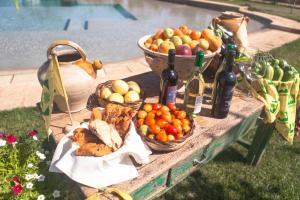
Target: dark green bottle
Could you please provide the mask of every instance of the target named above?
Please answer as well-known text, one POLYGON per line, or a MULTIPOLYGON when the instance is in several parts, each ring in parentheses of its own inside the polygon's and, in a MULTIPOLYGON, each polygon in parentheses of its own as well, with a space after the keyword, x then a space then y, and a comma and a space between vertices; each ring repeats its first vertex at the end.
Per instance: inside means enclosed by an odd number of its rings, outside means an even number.
POLYGON ((236 82, 236 76, 234 72, 233 71, 234 62, 236 55, 236 49, 235 45, 231 44, 228 44, 226 49, 225 58, 225 62, 223 62, 223 66, 220 67, 224 68, 218 73, 216 78, 215 81, 213 98, 212 107, 212 113, 213 117, 218 118, 226 118, 229 112, 232 98, 233 96, 233 92, 236 82))

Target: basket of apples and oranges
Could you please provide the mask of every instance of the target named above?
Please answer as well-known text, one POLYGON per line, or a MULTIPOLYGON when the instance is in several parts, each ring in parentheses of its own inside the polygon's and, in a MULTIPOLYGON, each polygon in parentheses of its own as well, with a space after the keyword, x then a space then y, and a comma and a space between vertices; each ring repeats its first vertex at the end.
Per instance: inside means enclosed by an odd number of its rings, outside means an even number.
POLYGON ((174 104, 169 104, 167 106, 160 104, 152 104, 146 103, 138 113, 136 120, 136 124, 138 132, 147 144, 152 150, 167 152, 174 151, 178 149, 186 143, 187 138, 191 136, 193 132, 194 127, 194 123, 193 119, 187 116, 186 112, 182 110, 178 110, 174 104))
POLYGON ((138 46, 144 51, 145 58, 147 62, 153 71, 160 75, 163 70, 167 67, 168 57, 168 53, 169 49, 176 49, 175 68, 178 74, 180 80, 187 80, 194 68, 195 55, 197 51, 201 50, 205 52, 204 61, 204 67, 207 67, 213 59, 216 54, 220 52, 221 48, 222 42, 221 38, 215 35, 213 30, 205 29, 201 31, 189 29, 185 24, 177 28, 167 28, 159 30, 153 35, 147 35, 140 38, 138 42, 138 46))

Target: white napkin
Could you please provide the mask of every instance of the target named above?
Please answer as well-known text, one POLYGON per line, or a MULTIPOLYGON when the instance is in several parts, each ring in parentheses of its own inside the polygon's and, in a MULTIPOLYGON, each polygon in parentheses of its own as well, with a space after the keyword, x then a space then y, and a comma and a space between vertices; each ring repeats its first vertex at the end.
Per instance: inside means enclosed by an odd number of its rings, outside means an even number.
MULTIPOLYGON (((132 155, 136 161, 141 164, 145 164, 149 162, 149 156, 151 152, 147 146, 142 141, 135 129, 133 122, 131 122, 130 128, 123 145, 121 148, 111 154, 101 157, 79 156, 75 156, 74 152, 79 146, 71 141, 70 136, 72 136, 75 128, 63 137, 57 146, 50 167, 49 171, 52 172, 64 173, 72 179, 77 182, 91 187, 98 188, 115 184, 138 177, 138 173, 129 156, 132 155)), ((84 123, 77 127, 88 128, 88 123, 84 123)))

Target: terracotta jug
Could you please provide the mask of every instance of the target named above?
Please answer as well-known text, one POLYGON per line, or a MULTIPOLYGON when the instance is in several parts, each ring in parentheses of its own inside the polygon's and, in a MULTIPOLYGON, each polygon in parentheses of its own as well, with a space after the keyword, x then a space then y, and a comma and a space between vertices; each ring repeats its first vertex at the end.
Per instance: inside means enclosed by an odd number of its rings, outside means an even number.
MULTIPOLYGON (((86 108, 87 102, 89 97, 94 90, 94 82, 97 76, 97 70, 102 69, 102 64, 100 60, 96 60, 92 63, 87 60, 86 55, 82 48, 77 44, 71 41, 65 40, 57 40, 51 44, 48 48, 47 52, 47 56, 48 60, 39 68, 38 73, 38 77, 40 84, 45 78, 52 54, 58 55, 57 56, 59 64, 59 68, 64 86, 66 90, 68 97, 69 104, 71 112, 76 112, 86 108), (63 50, 55 51, 55 47, 59 46, 59 45, 72 47, 74 49, 67 49, 63 50)), ((55 95, 54 97, 54 101, 60 111, 67 112, 67 108, 66 104, 64 100, 61 96, 55 95)))

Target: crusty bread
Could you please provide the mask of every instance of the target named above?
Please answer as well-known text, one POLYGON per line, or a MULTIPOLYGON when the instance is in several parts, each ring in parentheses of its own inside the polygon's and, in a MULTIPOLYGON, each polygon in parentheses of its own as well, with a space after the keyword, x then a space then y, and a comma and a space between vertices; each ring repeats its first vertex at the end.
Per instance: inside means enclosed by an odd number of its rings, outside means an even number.
POLYGON ((75 155, 78 156, 102 156, 107 155, 111 153, 112 153, 112 148, 111 148, 104 144, 88 143, 87 143, 83 145, 75 151, 75 155))

